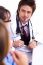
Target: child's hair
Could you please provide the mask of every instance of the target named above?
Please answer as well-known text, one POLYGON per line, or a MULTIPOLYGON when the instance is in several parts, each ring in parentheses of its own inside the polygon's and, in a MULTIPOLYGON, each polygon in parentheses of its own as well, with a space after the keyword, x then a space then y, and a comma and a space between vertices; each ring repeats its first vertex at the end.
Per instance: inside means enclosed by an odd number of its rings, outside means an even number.
POLYGON ((4 21, 0 19, 0 65, 4 65, 3 60, 6 55, 7 55, 9 46, 9 41, 8 36, 8 32, 3 22, 4 21))

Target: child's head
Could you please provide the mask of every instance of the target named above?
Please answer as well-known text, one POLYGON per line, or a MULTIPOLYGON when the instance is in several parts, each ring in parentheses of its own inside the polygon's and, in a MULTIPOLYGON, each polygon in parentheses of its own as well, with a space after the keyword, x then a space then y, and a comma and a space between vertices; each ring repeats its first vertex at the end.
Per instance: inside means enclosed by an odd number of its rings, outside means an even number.
POLYGON ((1 64, 4 65, 2 61, 3 61, 3 58, 7 55, 9 46, 8 33, 8 32, 3 22, 4 21, 0 19, 0 64, 1 65, 1 64))

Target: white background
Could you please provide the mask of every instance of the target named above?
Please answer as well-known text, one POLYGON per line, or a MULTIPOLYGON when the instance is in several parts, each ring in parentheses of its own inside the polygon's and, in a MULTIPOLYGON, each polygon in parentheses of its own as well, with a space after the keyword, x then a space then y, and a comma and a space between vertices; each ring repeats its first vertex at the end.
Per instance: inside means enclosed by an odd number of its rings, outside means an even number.
MULTIPOLYGON (((36 0, 36 11, 34 13, 31 19, 33 24, 33 29, 34 29, 34 31, 37 31, 38 35, 36 34, 37 36, 36 36, 37 40, 39 40, 39 42, 42 42, 43 43, 43 0, 36 0)), ((10 10, 11 13, 11 18, 13 18, 14 19, 15 18, 16 10, 17 10, 18 3, 20 0, 0 0, 0 5, 3 5, 5 7, 10 10)), ((13 21, 14 21, 14 20, 13 21)))

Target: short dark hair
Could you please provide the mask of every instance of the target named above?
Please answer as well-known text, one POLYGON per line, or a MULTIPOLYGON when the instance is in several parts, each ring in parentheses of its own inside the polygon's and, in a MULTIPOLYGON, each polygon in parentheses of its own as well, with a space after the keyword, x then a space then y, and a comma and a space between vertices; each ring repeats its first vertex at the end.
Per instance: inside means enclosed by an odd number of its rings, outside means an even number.
POLYGON ((30 6, 32 9, 32 13, 35 11, 36 7, 35 0, 21 0, 18 5, 17 14, 19 16, 18 10, 20 10, 21 6, 26 5, 30 6))

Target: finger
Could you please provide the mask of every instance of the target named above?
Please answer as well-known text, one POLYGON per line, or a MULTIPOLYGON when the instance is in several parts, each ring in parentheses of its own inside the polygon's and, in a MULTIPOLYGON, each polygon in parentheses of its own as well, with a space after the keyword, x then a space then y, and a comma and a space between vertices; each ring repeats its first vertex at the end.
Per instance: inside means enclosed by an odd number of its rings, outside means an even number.
POLYGON ((18 63, 18 57, 16 52, 11 52, 13 58, 16 63, 18 63))

